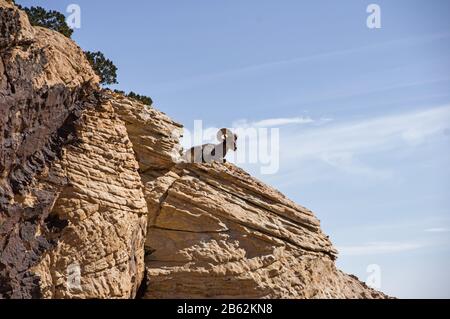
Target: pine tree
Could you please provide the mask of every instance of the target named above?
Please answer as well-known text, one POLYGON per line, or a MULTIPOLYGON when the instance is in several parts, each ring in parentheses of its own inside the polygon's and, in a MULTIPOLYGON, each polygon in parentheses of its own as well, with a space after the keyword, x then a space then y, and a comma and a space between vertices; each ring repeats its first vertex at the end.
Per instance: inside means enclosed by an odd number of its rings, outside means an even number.
POLYGON ((117 84, 117 68, 112 61, 106 58, 103 53, 99 51, 95 52, 86 51, 85 54, 87 58, 94 70, 101 80, 101 84, 117 84))
POLYGON ((24 8, 18 5, 18 7, 27 13, 31 25, 43 27, 54 30, 61 33, 67 37, 70 38, 73 32, 73 30, 67 25, 65 16, 61 13, 57 11, 53 10, 48 11, 41 7, 36 7, 24 8))

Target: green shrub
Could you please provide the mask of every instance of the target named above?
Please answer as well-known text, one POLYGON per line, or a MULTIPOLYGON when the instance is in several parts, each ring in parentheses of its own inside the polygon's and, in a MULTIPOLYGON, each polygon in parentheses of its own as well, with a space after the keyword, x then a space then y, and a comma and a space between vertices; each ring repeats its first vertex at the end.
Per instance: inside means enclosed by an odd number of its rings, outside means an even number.
POLYGON ((118 93, 123 95, 129 98, 134 99, 142 103, 143 104, 151 106, 153 103, 152 99, 150 97, 143 95, 137 94, 132 91, 127 94, 123 91, 119 90, 114 90, 115 93, 118 93))
POLYGON ((67 37, 70 38, 73 32, 73 30, 67 25, 65 16, 61 13, 57 11, 53 10, 48 11, 43 8, 38 6, 36 7, 25 8, 18 5, 19 9, 21 9, 27 13, 31 25, 43 27, 54 30, 61 33, 67 37))
POLYGON ((147 96, 137 94, 131 91, 127 96, 130 98, 137 100, 146 105, 152 105, 153 102, 151 98, 147 96))
POLYGON ((94 52, 86 51, 85 54, 93 69, 100 78, 102 84, 117 84, 117 68, 112 61, 106 58, 103 53, 99 52, 100 51, 94 52))

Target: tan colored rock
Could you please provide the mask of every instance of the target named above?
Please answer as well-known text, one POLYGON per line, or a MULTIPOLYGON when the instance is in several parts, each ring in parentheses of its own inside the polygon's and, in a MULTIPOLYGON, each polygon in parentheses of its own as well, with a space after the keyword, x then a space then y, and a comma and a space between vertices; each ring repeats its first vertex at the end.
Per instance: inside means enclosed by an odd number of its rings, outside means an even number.
POLYGON ((115 94, 110 94, 113 107, 126 124, 128 133, 140 165, 141 180, 144 184, 144 194, 148 207, 148 227, 146 245, 146 272, 147 288, 144 298, 385 298, 383 294, 370 289, 356 278, 345 274, 336 269, 334 262, 337 253, 327 236, 322 233, 319 222, 311 211, 292 202, 279 192, 250 176, 242 170, 230 164, 200 164, 176 163, 179 146, 180 126, 153 108, 115 94), (160 132, 159 139, 147 138, 160 132))
POLYGON ((30 156, 53 157, 54 150, 50 146, 51 140, 70 115, 83 108, 83 103, 92 92, 97 89, 99 79, 90 66, 82 51, 74 42, 57 32, 43 28, 31 26, 25 13, 19 10, 5 0, 0 0, 0 25, 2 32, 0 43, 0 70, 2 70, 0 78, 0 188, 1 192, 0 201, 11 203, 13 192, 17 193, 24 189, 33 175, 43 168, 42 164, 29 162, 30 156))
POLYGON ((107 102, 94 110, 85 110, 76 125, 77 143, 65 148, 61 159, 54 163, 49 171, 41 177, 37 187, 45 191, 58 194, 49 216, 50 231, 46 235, 57 239, 56 247, 46 251, 41 260, 32 270, 41 278, 40 285, 42 296, 46 298, 133 298, 143 278, 144 262, 144 246, 147 218, 147 209, 142 190, 138 167, 124 123, 115 116, 111 104, 107 102), (71 282, 71 269, 79 266, 79 287, 71 282), (63 229, 51 225, 59 223, 67 224, 63 229))
POLYGON ((163 170, 172 166, 174 162, 180 158, 181 148, 179 142, 182 132, 182 126, 171 119, 165 114, 152 107, 127 98, 119 94, 110 93, 111 102, 116 112, 125 123, 131 140, 133 144, 140 167, 141 172, 156 170, 163 170))
POLYGON ((358 280, 337 270, 334 263, 337 253, 328 238, 321 232, 319 222, 310 211, 294 203, 277 191, 258 181, 231 164, 179 164, 170 172, 146 184, 145 194, 149 205, 149 221, 146 248, 151 254, 146 258, 148 287, 145 298, 380 298, 385 296, 369 288, 358 280), (158 196, 153 198, 156 188, 158 196))
POLYGON ((17 9, 11 1, 5 0, 0 0, 0 30, 3 30, 0 34, 0 48, 3 48, 17 45, 30 43, 34 38, 34 30, 29 23, 27 17, 25 13, 17 9))
POLYGON ((69 39, 56 32, 38 27, 31 27, 25 14, 7 2, 0 0, 0 25, 2 32, 0 39, 0 191, 0 298, 133 298, 142 280, 144 268, 143 259, 147 217, 147 209, 134 152, 124 122, 117 117, 110 103, 99 100, 98 80, 80 48, 69 39))
POLYGON ((253 178, 241 169, 231 164, 198 164, 180 163, 182 126, 154 108, 117 94, 98 89, 98 80, 79 47, 69 39, 54 31, 30 26, 26 15, 8 1, 0 0, 0 170, 0 298, 345 298, 383 298, 387 296, 369 288, 355 277, 343 273, 334 266, 337 253, 312 212, 296 204, 274 189, 253 178))

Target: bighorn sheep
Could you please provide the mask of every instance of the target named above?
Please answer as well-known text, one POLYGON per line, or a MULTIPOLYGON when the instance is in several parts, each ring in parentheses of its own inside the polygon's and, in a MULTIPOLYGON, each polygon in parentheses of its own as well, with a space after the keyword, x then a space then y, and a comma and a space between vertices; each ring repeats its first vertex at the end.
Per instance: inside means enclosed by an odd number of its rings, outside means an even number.
POLYGON ((221 142, 218 144, 206 144, 199 146, 193 147, 185 152, 183 156, 184 161, 194 163, 210 163, 216 161, 224 163, 226 162, 225 157, 229 149, 230 150, 237 151, 237 145, 236 145, 238 136, 230 131, 229 129, 223 128, 217 132, 217 139, 221 142))

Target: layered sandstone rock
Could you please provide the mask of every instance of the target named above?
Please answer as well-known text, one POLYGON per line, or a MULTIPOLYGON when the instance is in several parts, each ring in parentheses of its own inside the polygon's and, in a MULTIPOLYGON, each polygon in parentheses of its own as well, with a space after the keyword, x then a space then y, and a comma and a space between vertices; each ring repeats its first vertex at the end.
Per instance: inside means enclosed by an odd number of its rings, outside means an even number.
POLYGON ((117 114, 125 123, 130 139, 133 144, 140 169, 141 174, 147 173, 152 174, 152 171, 160 171, 169 168, 179 160, 182 150, 179 140, 182 134, 182 125, 175 122, 166 115, 152 107, 142 104, 118 94, 107 92, 106 95, 110 100, 117 114))
POLYGON ((49 171, 41 175, 37 187, 52 194, 57 194, 47 222, 47 237, 57 240, 55 247, 46 251, 37 265, 31 270, 40 277, 40 287, 43 298, 131 298, 135 296, 143 277, 144 244, 147 220, 147 209, 143 194, 137 163, 124 123, 114 114, 111 104, 107 102, 98 107, 83 111, 80 118, 76 123, 77 142, 64 148, 61 158, 53 163, 49 171), (79 282, 74 278, 69 278, 78 266, 80 275, 79 282))
POLYGON ((275 190, 254 179, 242 170, 231 164, 179 164, 168 173, 146 184, 145 193, 149 208, 149 224, 146 247, 149 254, 146 259, 148 289, 145 297, 150 298, 361 298, 383 297, 380 293, 370 289, 353 277, 344 274, 336 269, 334 262, 337 253, 328 238, 322 232, 318 221, 311 211, 294 203, 275 190))
POLYGON ((294 203, 272 188, 251 177, 241 169, 231 164, 196 164, 180 162, 182 126, 154 108, 109 91, 98 89, 98 78, 91 69, 82 52, 70 39, 50 30, 30 26, 26 16, 8 1, 0 0, 0 194, 0 298, 339 298, 381 298, 386 296, 367 287, 355 277, 344 274, 335 268, 336 251, 312 212, 294 203))
POLYGON ((81 298, 134 297, 142 280, 144 268, 143 261, 147 209, 138 172, 138 165, 123 121, 117 117, 111 104, 102 100, 98 88, 98 79, 76 43, 56 32, 38 27, 31 27, 25 14, 4 0, 0 0, 0 81, 0 298, 81 298), (80 278, 70 278, 78 274, 80 278))
POLYGON ((0 29, 2 33, 0 37, 0 72, 1 76, 0 89, 0 148, 1 152, 0 163, 0 175, 2 179, 0 185, 1 194, 0 201, 5 202, 11 199, 12 193, 20 192, 43 166, 42 158, 53 157, 59 141, 54 139, 56 133, 64 126, 70 115, 83 108, 83 104, 98 84, 98 78, 92 70, 80 48, 72 41, 54 31, 38 27, 31 27, 25 14, 4 0, 0 0, 0 29))

